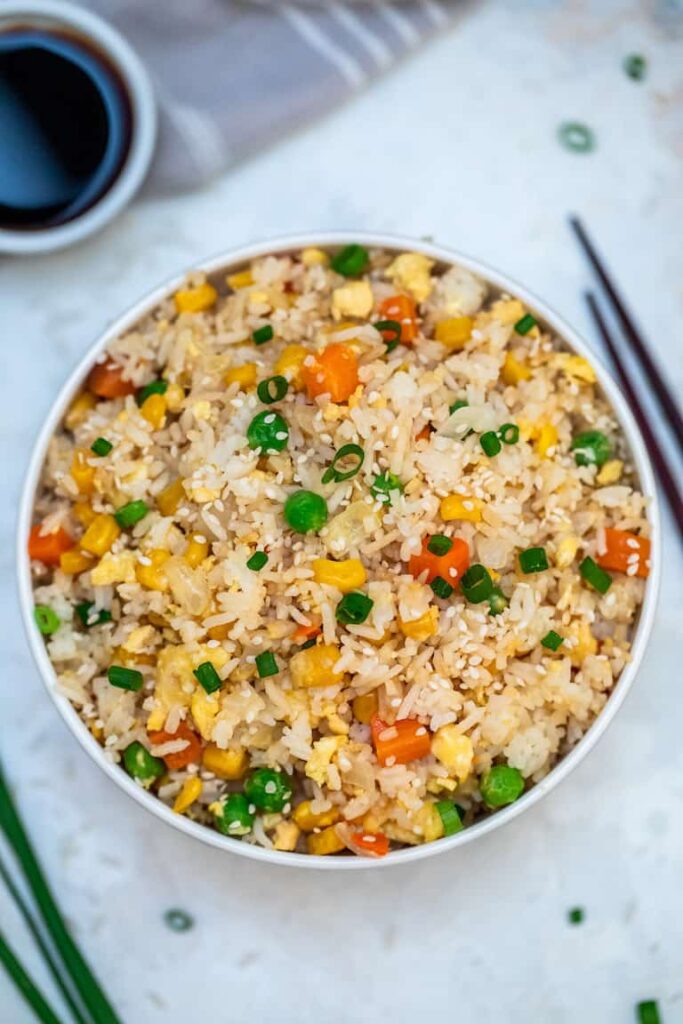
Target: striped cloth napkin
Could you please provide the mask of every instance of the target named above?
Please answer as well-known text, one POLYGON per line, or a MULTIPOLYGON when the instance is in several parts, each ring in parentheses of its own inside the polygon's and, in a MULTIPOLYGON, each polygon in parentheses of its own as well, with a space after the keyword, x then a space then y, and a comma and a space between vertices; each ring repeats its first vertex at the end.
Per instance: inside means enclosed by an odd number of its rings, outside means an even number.
POLYGON ((277 0, 165 0, 161 3, 144 3, 139 0, 88 0, 88 4, 119 28, 145 61, 156 87, 160 111, 160 137, 148 187, 156 191, 195 187, 274 140, 287 134, 343 101, 435 32, 445 29, 454 17, 459 0, 377 0, 350 4, 324 0, 289 3, 277 0))

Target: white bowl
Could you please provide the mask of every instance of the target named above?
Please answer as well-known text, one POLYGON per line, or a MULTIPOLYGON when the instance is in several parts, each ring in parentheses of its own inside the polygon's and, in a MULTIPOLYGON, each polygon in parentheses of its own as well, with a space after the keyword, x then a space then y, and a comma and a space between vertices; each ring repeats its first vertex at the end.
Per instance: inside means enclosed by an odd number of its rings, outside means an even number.
POLYGON ((259 861, 283 865, 334 870, 361 870, 408 863, 462 846, 506 824, 539 801, 578 765, 603 735, 627 695, 644 654, 653 622, 661 568, 659 508, 651 464, 637 425, 615 382, 593 353, 570 326, 532 294, 507 277, 470 258, 436 245, 390 235, 341 232, 290 237, 253 245, 208 259, 195 268, 208 274, 231 272, 249 261, 269 253, 284 253, 309 246, 332 247, 358 242, 370 248, 419 251, 437 261, 466 267, 497 289, 519 297, 531 311, 575 352, 589 359, 595 370, 602 390, 613 407, 629 445, 637 470, 640 486, 649 500, 648 516, 652 529, 652 566, 634 633, 631 660, 625 667, 601 713, 577 745, 544 778, 517 801, 449 838, 393 852, 381 859, 358 857, 316 856, 268 850, 230 838, 173 812, 165 803, 136 784, 118 765, 111 764, 69 701, 57 691, 55 673, 33 619, 33 600, 29 560, 26 554, 34 501, 48 444, 97 356, 106 346, 181 285, 185 275, 178 275, 147 295, 110 326, 87 353, 65 383, 35 444, 20 502, 17 543, 19 592, 21 609, 29 643, 47 689, 60 714, 83 748, 114 782, 142 806, 173 827, 209 845, 259 861))

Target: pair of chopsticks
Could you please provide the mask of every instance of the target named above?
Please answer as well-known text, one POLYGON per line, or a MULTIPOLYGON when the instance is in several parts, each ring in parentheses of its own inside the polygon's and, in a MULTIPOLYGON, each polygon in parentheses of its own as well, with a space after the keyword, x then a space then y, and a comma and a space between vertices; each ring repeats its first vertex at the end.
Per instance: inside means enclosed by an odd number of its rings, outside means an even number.
MULTIPOLYGON (((40 866, 11 794, 0 763, 0 827, 35 904, 35 910, 30 906, 13 877, 12 869, 0 855, 0 877, 14 900, 61 994, 74 1024, 122 1024, 69 932, 40 866)), ((66 1024, 67 1020, 57 1015, 17 957, 0 929, 0 962, 39 1021, 45 1024, 66 1024)))
MULTIPOLYGON (((683 453, 683 417, 674 398, 656 366, 643 338, 579 218, 571 215, 570 224, 583 251, 597 276, 631 351, 640 364, 652 390, 651 394, 657 402, 678 444, 679 451, 683 453)), ((609 354, 626 399, 639 426, 680 534, 683 540, 683 497, 658 440, 651 426, 636 389, 630 377, 616 341, 606 322, 595 294, 589 290, 585 296, 592 318, 609 354)))

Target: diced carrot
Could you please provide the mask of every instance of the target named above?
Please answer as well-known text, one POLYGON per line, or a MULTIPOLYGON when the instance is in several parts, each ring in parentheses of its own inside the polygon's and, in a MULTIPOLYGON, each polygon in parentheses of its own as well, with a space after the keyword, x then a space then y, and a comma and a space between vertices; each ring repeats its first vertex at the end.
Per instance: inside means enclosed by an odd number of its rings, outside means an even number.
POLYGON ((101 398, 112 399, 129 395, 134 393, 136 389, 134 384, 122 377, 123 369, 111 360, 102 363, 95 364, 87 378, 87 387, 92 393, 101 398))
POLYGON ((185 722, 181 722, 175 733, 169 733, 163 730, 149 732, 149 738, 154 747, 179 739, 188 740, 188 746, 179 752, 166 754, 163 758, 168 770, 179 770, 190 764, 200 762, 202 754, 202 744, 200 738, 185 722))
POLYGON ((377 857, 384 857, 389 851, 389 839, 384 833, 378 832, 369 833, 367 832, 356 832, 351 834, 350 839, 355 851, 362 855, 367 855, 377 857))
POLYGON ((358 385, 358 364, 356 355, 349 346, 339 343, 333 343, 303 362, 301 373, 309 398, 313 399, 320 395, 329 394, 332 402, 341 403, 348 400, 358 385))
POLYGON ((67 532, 61 527, 51 533, 41 535, 41 524, 37 524, 31 530, 28 545, 28 554, 31 559, 41 561, 44 565, 56 567, 60 565, 60 557, 62 553, 72 548, 75 542, 67 532))
POLYGON ((371 731, 376 754, 381 765, 386 766, 397 764, 405 764, 429 755, 431 748, 431 737, 426 727, 417 720, 409 718, 398 720, 392 725, 388 725, 375 714, 371 721, 371 731))
POLYGON ((303 644, 308 640, 317 637, 320 633, 320 620, 314 618, 309 625, 298 625, 291 637, 292 641, 296 644, 303 644))
POLYGON ((415 300, 406 295, 398 294, 383 301, 380 306, 380 314, 382 319, 388 319, 396 321, 401 324, 401 343, 411 343, 417 337, 417 316, 415 300))
POLYGON ((596 558, 598 565, 605 569, 645 578, 649 575, 651 544, 649 539, 627 531, 611 528, 604 528, 604 549, 597 553, 596 558))
POLYGON ((469 549, 467 543, 461 539, 455 537, 449 551, 443 555, 436 555, 428 550, 430 536, 425 536, 421 553, 411 556, 409 563, 409 571, 416 579, 427 569, 426 583, 431 583, 436 577, 440 577, 453 587, 460 580, 469 566, 469 549))
POLYGON ((416 441, 423 440, 429 440, 433 429, 430 424, 427 424, 416 434, 415 439, 416 441))

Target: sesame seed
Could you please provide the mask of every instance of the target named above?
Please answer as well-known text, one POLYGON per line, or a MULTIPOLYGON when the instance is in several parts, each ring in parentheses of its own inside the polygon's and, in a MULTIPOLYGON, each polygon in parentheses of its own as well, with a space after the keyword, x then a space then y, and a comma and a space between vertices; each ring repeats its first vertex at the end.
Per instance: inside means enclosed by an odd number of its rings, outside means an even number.
POLYGON ((386 758, 385 765, 387 767, 391 767, 395 765, 396 763, 396 757, 394 756, 389 756, 391 757, 386 758))

